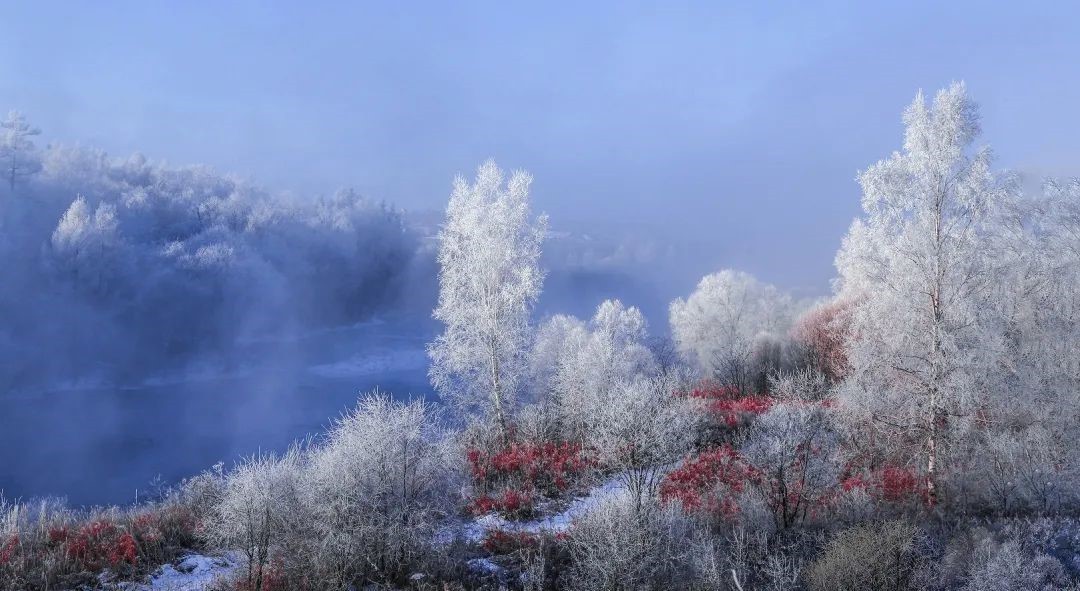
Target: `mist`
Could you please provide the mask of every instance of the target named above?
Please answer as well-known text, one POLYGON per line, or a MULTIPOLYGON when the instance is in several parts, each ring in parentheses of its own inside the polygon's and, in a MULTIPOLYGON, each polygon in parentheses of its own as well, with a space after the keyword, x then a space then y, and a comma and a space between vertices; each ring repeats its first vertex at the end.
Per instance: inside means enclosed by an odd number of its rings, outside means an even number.
MULTIPOLYGON (((302 196, 270 189, 205 166, 173 166, 141 156, 113 157, 93 147, 31 143, 18 156, 23 171, 0 189, 0 408, 0 491, 15 497, 62 496, 77 504, 125 502, 213 465, 263 450, 276 450, 318 432, 365 391, 379 387, 400 397, 431 397, 424 346, 437 329, 429 314, 436 300, 437 272, 432 245, 443 212, 408 212, 344 188, 327 195, 302 196)), ((544 260, 548 283, 537 317, 560 313, 587 314, 604 298, 625 297, 637 301, 660 333, 666 329, 666 306, 679 284, 670 271, 642 272, 643 265, 671 270, 677 253, 659 243, 555 229, 548 238, 544 260)))
POLYGON ((0 112, 19 107, 42 133, 34 137, 36 173, 0 186, 0 362, 0 488, 14 495, 60 494, 77 500, 102 462, 93 451, 104 435, 142 427, 136 406, 157 397, 169 432, 118 491, 82 497, 94 501, 124 500, 158 472, 172 480, 211 463, 316 432, 364 388, 393 381, 395 395, 430 396, 423 345, 436 329, 430 318, 437 291, 434 243, 454 174, 468 175, 486 158, 533 172, 535 208, 552 216, 542 264, 547 273, 535 320, 562 313, 589 318, 603 299, 617 298, 640 309, 656 337, 668 333, 668 303, 691 292, 701 277, 723 268, 740 268, 803 299, 829 294, 834 254, 859 204, 855 173, 894 147, 901 125, 898 109, 916 88, 935 89, 963 77, 981 100, 1000 162, 1037 187, 1045 176, 1076 176, 1078 120, 1067 117, 1080 89, 1069 75, 1077 52, 1074 7, 1034 6, 1018 11, 952 6, 931 11, 834 2, 812 7, 792 6, 782 14, 757 6, 678 5, 527 9, 486 3, 437 8, 339 6, 317 11, 265 6, 194 7, 182 13, 124 2, 107 9, 64 6, 64 19, 43 18, 38 7, 9 7, 0 23, 0 112), (50 443, 24 451, 20 434, 47 427, 50 443), (33 463, 64 464, 61 470, 30 474, 33 463))

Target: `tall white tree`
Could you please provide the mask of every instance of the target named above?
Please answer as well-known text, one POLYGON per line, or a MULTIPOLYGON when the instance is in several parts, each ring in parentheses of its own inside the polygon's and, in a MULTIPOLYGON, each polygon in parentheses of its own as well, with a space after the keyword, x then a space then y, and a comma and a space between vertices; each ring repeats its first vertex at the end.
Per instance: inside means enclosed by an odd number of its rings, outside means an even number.
POLYGON ((920 93, 904 114, 906 129, 903 149, 858 175, 863 192, 864 217, 853 224, 836 259, 840 290, 854 297, 853 337, 848 353, 853 371, 845 386, 849 406, 922 447, 929 498, 934 501, 938 493, 939 456, 951 417, 964 415, 981 394, 980 377, 996 359, 997 338, 981 314, 992 307, 993 286, 1001 271, 990 251, 998 244, 994 237, 1000 226, 995 215, 1013 195, 1013 182, 992 172, 990 150, 969 150, 980 132, 978 109, 960 82, 938 93, 930 106, 920 93))
POLYGON ((791 322, 793 307, 789 296, 743 272, 726 270, 704 277, 687 300, 677 299, 670 305, 670 322, 673 336, 680 352, 697 366, 706 376, 715 378, 743 390, 749 390, 757 378, 753 362, 756 348, 786 334, 791 322))
POLYGON ((527 361, 527 350, 531 337, 530 313, 541 291, 544 276, 538 262, 547 225, 547 216, 532 217, 529 204, 530 174, 520 171, 514 172, 505 184, 503 173, 492 160, 479 167, 475 182, 471 184, 459 176, 455 181, 444 224, 439 234, 440 294, 434 317, 445 324, 445 330, 428 348, 431 361, 430 376, 434 385, 444 399, 466 413, 482 413, 494 420, 503 438, 507 435, 508 419, 527 361))
POLYGON ((14 190, 17 180, 37 172, 41 169, 42 165, 36 154, 32 137, 40 134, 41 130, 30 125, 22 114, 17 111, 10 111, 6 118, 0 122, 0 164, 2 164, 4 178, 8 181, 10 189, 14 190))

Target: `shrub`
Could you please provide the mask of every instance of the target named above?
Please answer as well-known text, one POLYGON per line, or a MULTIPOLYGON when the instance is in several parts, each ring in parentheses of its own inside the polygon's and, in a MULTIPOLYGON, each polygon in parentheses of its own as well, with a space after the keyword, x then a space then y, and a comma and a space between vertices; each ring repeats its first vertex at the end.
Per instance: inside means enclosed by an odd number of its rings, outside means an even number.
POLYGON ((508 488, 500 494, 494 496, 486 495, 481 495, 470 503, 470 510, 476 515, 481 515, 495 511, 501 513, 504 517, 512 519, 525 519, 530 517, 534 514, 535 504, 535 498, 530 490, 524 492, 508 488))
POLYGON ((731 442, 739 432, 751 424, 755 418, 768 411, 776 402, 772 397, 747 393, 733 386, 723 385, 713 381, 705 381, 699 383, 688 392, 676 392, 689 400, 698 417, 698 448, 708 448, 727 442, 731 442))
POLYGON ((174 522, 170 516, 187 512, 186 498, 177 493, 170 493, 167 497, 157 502, 140 505, 129 509, 99 508, 76 512, 55 501, 45 500, 30 504, 9 503, 0 497, 0 588, 33 591, 58 588, 75 588, 92 583, 108 569, 113 579, 136 580, 154 568, 173 559, 188 549, 200 550, 201 546, 195 537, 194 522, 182 520, 174 522))
POLYGON ((641 506, 633 495, 624 493, 606 499, 575 521, 566 542, 571 563, 566 571, 566 588, 587 591, 596 590, 649 588, 653 589, 686 588, 692 583, 693 571, 687 549, 690 530, 689 524, 676 513, 651 502, 641 506))
POLYGON ((910 467, 887 464, 873 471, 857 471, 850 465, 845 469, 846 474, 840 482, 840 494, 847 493, 858 490, 863 491, 880 507, 884 505, 897 507, 910 506, 914 504, 927 502, 925 481, 910 467))
POLYGON ((735 516, 739 509, 735 496, 744 490, 752 476, 752 470, 734 449, 727 445, 705 452, 684 461, 682 465, 666 475, 660 487, 660 499, 662 504, 678 503, 684 511, 714 518, 735 516))
POLYGON ((777 527, 781 529, 789 527, 810 517, 817 517, 834 494, 840 471, 838 439, 821 407, 796 404, 786 404, 775 407, 754 423, 740 452, 754 469, 754 492, 762 496, 767 506, 771 508, 777 527))
POLYGON ((280 457, 269 455, 252 457, 244 461, 226 477, 222 494, 207 529, 208 538, 217 548, 237 548, 247 561, 243 584, 252 591, 264 591, 264 576, 273 552, 294 532, 302 519, 299 499, 302 457, 298 449, 294 448, 280 457))
POLYGON ((303 541, 304 572, 330 588, 360 587, 367 582, 403 582, 414 567, 434 559, 437 553, 432 544, 438 522, 454 505, 460 480, 455 468, 460 451, 449 442, 442 431, 439 408, 420 400, 399 403, 380 393, 361 398, 359 405, 336 423, 324 442, 311 450, 304 501, 309 513, 310 530, 303 541))
POLYGON ((504 555, 514 553, 526 548, 537 547, 540 543, 540 535, 527 532, 515 532, 495 529, 490 530, 486 533, 481 545, 489 552, 494 555, 504 555))
POLYGON ((855 303, 851 300, 837 299, 820 304, 806 311, 794 323, 790 332, 792 340, 809 367, 821 372, 831 384, 838 382, 850 373, 850 363, 847 356, 846 348, 852 334, 851 323, 855 303))
POLYGON ((505 483, 511 483, 525 489, 556 495, 566 490, 581 477, 592 464, 579 443, 555 442, 530 443, 526 442, 513 442, 508 446, 492 453, 473 448, 467 449, 467 458, 474 481, 483 488, 505 483))
POLYGON ((665 374, 649 378, 642 378, 619 385, 612 393, 587 440, 596 453, 600 465, 618 475, 622 484, 640 506, 656 495, 667 468, 692 448, 695 418, 685 399, 671 395, 680 387, 683 376, 676 374, 665 374))
POLYGON ((857 526, 837 533, 828 544, 824 551, 809 567, 807 581, 810 589, 817 591, 860 591, 868 589, 901 591, 908 587, 916 566, 917 558, 914 548, 915 538, 917 531, 914 525, 904 521, 887 521, 857 526))
POLYGON ((962 587, 964 591, 1038 591, 1063 588, 1069 583, 1064 568, 1058 560, 1040 552, 1025 551, 1017 540, 1007 540, 1001 543, 988 538, 980 544, 972 558, 966 584, 962 587))

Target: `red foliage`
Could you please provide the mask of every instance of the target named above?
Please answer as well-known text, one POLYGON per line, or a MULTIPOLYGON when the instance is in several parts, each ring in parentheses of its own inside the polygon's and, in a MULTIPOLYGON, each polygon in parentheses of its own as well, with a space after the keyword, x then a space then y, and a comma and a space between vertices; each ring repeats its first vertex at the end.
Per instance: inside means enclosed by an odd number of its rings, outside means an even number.
POLYGON ((0 565, 5 565, 12 561, 18 548, 20 539, 17 533, 11 535, 5 543, 0 548, 0 565))
POLYGON ((509 447, 490 454, 477 449, 468 449, 467 454, 473 477, 477 482, 512 481, 533 489, 554 493, 565 490, 574 479, 581 475, 590 463, 579 444, 546 442, 540 444, 512 443, 509 447))
POLYGON ((57 540, 63 540, 65 554, 84 568, 91 571, 98 571, 108 567, 116 567, 126 563, 132 566, 137 560, 137 550, 134 538, 130 533, 121 531, 115 524, 104 520, 97 520, 84 525, 71 535, 65 528, 61 531, 57 531, 57 540))
POLYGON ((67 541, 70 535, 69 527, 65 526, 56 526, 50 528, 48 532, 48 540, 50 544, 61 544, 67 541))
POLYGON ((511 532, 496 529, 487 532, 482 543, 485 550, 495 555, 500 555, 509 554, 524 548, 533 548, 539 546, 540 542, 540 538, 538 535, 526 532, 511 532))
POLYGON ((751 396, 735 400, 716 400, 707 407, 707 411, 717 416, 730 428, 735 428, 746 422, 749 417, 763 414, 769 410, 775 403, 772 398, 763 396, 751 396))
POLYGON ((857 489, 866 490, 870 495, 879 500, 891 503, 904 503, 923 497, 925 493, 925 484, 911 468, 892 465, 888 465, 873 471, 864 470, 860 472, 849 466, 846 471, 846 475, 841 481, 841 488, 845 493, 857 489))
POLYGON ((118 565, 122 563, 135 564, 137 557, 137 552, 134 537, 129 533, 123 533, 108 549, 108 561, 110 565, 118 565))
POLYGON ((856 489, 865 489, 869 486, 866 480, 859 476, 849 476, 841 481, 841 487, 844 492, 849 492, 856 489))
POLYGON ((739 511, 732 497, 743 490, 747 482, 756 477, 755 472, 729 444, 710 451, 705 452, 694 458, 689 458, 678 468, 667 475, 661 484, 660 495, 662 503, 678 502, 687 513, 699 512, 711 515, 731 517, 739 511))
POLYGON ((916 476, 910 469, 890 466, 883 469, 880 473, 880 489, 882 498, 887 501, 898 502, 909 499, 915 496, 918 485, 918 480, 916 476))
POLYGON ((721 424, 731 429, 743 426, 753 418, 768 411, 776 403, 773 398, 761 395, 747 395, 734 386, 720 385, 713 382, 702 382, 687 394, 688 397, 702 402, 704 410, 721 424))
POLYGON ((482 494, 471 502, 470 509, 475 515, 497 511, 509 518, 525 518, 533 515, 537 494, 557 495, 567 490, 573 482, 577 481, 592 463, 579 444, 546 442, 539 444, 513 442, 508 447, 490 452, 474 448, 467 450, 466 457, 470 466, 473 478, 482 494), (502 490, 497 493, 486 492, 493 490, 502 490))
POLYGON ((524 518, 530 516, 534 511, 535 499, 532 493, 528 491, 523 491, 507 488, 498 496, 483 495, 479 496, 471 503, 470 508, 474 514, 481 515, 493 511, 497 511, 508 517, 517 517, 524 518))
POLYGON ((792 339, 803 346, 811 363, 821 371, 832 381, 839 381, 851 370, 845 348, 851 337, 851 313, 853 309, 853 302, 849 300, 833 300, 810 309, 795 322, 791 332, 792 339))

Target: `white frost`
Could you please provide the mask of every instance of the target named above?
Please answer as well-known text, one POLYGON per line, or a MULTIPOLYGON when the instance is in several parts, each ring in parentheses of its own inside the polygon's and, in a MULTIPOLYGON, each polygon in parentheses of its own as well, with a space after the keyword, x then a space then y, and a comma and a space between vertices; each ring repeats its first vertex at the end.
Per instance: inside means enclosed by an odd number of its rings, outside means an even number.
POLYGON ((237 557, 230 555, 217 557, 194 554, 186 556, 180 561, 174 565, 170 564, 162 567, 151 579, 150 584, 133 587, 130 591, 204 591, 214 582, 233 573, 238 564, 237 557))

